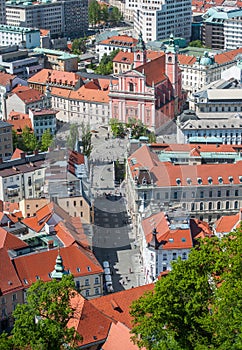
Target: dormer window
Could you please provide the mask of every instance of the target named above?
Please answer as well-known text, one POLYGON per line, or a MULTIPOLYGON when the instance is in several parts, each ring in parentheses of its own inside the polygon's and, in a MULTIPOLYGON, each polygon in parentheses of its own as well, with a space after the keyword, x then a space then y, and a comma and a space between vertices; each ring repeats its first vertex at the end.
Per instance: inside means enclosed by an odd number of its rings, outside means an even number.
POLYGON ((198 177, 200 178, 197 178, 197 181, 200 186, 202 183, 202 178, 198 177))
POLYGON ((212 184, 213 180, 212 181, 212 177, 208 177, 208 183, 211 184, 212 184))
POLYGON ((145 177, 142 179, 142 184, 145 185, 147 184, 147 181, 145 177))
POLYGON ((220 184, 224 183, 223 182, 223 179, 220 175, 218 178, 219 185, 220 184))
POLYGON ((233 176, 229 176, 228 178, 230 183, 233 183, 233 176))
POLYGON ((140 54, 137 55, 137 60, 140 60, 140 54))
POLYGON ((181 185, 181 180, 182 179, 178 178, 176 180, 177 185, 181 185))
POLYGON ((192 181, 191 182, 191 178, 187 178, 186 180, 188 185, 189 184, 190 185, 192 181))
POLYGON ((239 176, 239 180, 241 184, 242 182, 242 176, 239 176))

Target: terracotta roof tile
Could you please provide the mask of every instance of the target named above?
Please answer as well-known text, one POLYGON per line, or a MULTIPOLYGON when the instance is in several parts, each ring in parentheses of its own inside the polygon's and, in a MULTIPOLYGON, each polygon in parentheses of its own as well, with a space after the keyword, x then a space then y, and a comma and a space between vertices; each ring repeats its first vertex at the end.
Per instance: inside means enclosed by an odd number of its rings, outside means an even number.
POLYGON ((82 341, 80 342, 80 346, 84 346, 90 344, 106 340, 111 323, 111 321, 105 316, 96 308, 88 301, 81 296, 80 294, 76 293, 75 297, 71 301, 71 306, 75 309, 74 316, 68 323, 68 327, 74 327, 78 333, 83 337, 82 341))
POLYGON ((240 212, 236 214, 229 216, 223 216, 215 222, 215 226, 214 224, 217 233, 228 233, 232 231, 241 221, 241 214, 240 212))
POLYGON ((192 65, 196 62, 196 58, 195 56, 191 56, 182 54, 178 54, 178 61, 180 65, 192 65))
POLYGON ((132 302, 142 296, 146 292, 151 291, 155 288, 153 284, 146 285, 119 292, 94 299, 90 300, 89 302, 110 319, 114 322, 120 322, 127 326, 130 330, 132 328, 131 317, 129 312, 130 308, 132 302), (117 304, 117 307, 113 306, 117 304), (111 302, 114 301, 115 303, 111 302))
POLYGON ((237 55, 242 54, 242 48, 238 48, 240 49, 231 50, 223 53, 218 54, 214 56, 215 62, 219 64, 222 64, 235 60, 235 59, 237 55))
POLYGON ((4 72, 0 72, 0 84, 1 86, 5 86, 10 85, 13 79, 17 77, 16 75, 9 74, 4 72))
POLYGON ((150 86, 154 83, 155 85, 167 79, 166 75, 165 74, 165 55, 162 56, 157 58, 147 63, 136 68, 135 70, 145 74, 146 78, 146 84, 150 86))
POLYGON ((5 263, 0 263, 0 290, 3 295, 15 290, 18 290, 22 288, 22 285, 20 280, 10 258, 9 257, 7 250, 4 248, 0 248, 0 261, 5 263))
POLYGON ((8 250, 14 249, 12 250, 14 250, 26 247, 29 245, 17 237, 3 229, 4 228, 0 227, 0 248, 4 248, 8 250))
POLYGON ((16 159, 17 159, 21 158, 21 154, 25 152, 20 149, 16 148, 14 152, 11 157, 11 160, 16 159))
POLYGON ((15 211, 15 210, 19 210, 19 203, 15 202, 17 203, 4 202, 3 204, 5 205, 3 207, 4 211, 5 211, 9 213, 11 213, 15 211))
MULTIPOLYGON (((47 251, 30 254, 17 257, 14 260, 17 271, 20 279, 24 285, 28 285, 28 288, 32 283, 36 282, 36 276, 39 276, 40 279, 44 281, 50 281, 51 279, 50 274, 54 269, 56 258, 58 254, 58 249, 52 249, 47 251)), ((69 270, 74 277, 91 275, 94 274, 99 274, 103 272, 102 268, 96 261, 95 256, 91 252, 84 249, 76 245, 72 245, 72 246, 60 248, 60 254, 63 260, 65 270, 69 270)))
POLYGON ((17 116, 13 117, 11 117, 8 121, 12 126, 13 124, 13 130, 15 130, 18 135, 21 135, 23 130, 25 127, 29 128, 32 133, 33 131, 33 129, 31 120, 28 115, 24 114, 19 118, 17 116))
POLYGON ((36 90, 25 86, 17 86, 12 90, 11 95, 16 94, 23 102, 27 104, 43 100, 44 96, 43 94, 36 90))
POLYGON ((46 83, 53 83, 66 85, 71 87, 75 87, 78 82, 82 80, 81 79, 79 75, 75 73, 71 72, 62 71, 47 69, 42 69, 42 70, 38 72, 34 75, 28 79, 28 83, 37 83, 41 84, 46 85, 46 83))
MULTIPOLYGON (((131 337, 130 330, 130 329, 126 327, 126 326, 119 322, 116 324, 112 323, 108 335, 108 337, 105 343, 102 347, 103 350, 121 350, 125 349, 128 350, 139 350, 138 346, 134 344, 130 338, 131 337)), ((141 348, 141 350, 146 350, 143 348, 141 348)))
POLYGON ((135 46, 138 41, 138 40, 130 36, 126 35, 120 35, 116 36, 113 36, 100 42, 99 41, 99 45, 107 45, 129 47, 135 46))

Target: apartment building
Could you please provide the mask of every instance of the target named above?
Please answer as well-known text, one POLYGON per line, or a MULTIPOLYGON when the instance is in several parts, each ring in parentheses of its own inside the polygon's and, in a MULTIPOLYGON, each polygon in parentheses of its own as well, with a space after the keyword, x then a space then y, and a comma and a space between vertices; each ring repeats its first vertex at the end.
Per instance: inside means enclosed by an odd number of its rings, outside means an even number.
POLYGON ((18 202, 25 198, 39 198, 41 195, 41 190, 44 185, 45 177, 45 166, 44 162, 46 154, 45 153, 34 155, 27 156, 23 152, 20 159, 9 160, 8 162, 3 162, 0 166, 0 200, 13 203, 14 202, 18 202))
POLYGON ((191 36, 192 10, 191 0, 179 1, 174 2, 174 0, 161 1, 131 0, 126 0, 126 8, 133 10, 134 16, 134 29, 137 36, 141 31, 145 42, 169 38, 171 32, 176 37, 182 37, 189 41, 191 36))
POLYGON ((13 152, 12 132, 12 126, 10 123, 0 120, 0 156, 1 160, 9 160, 13 152))
POLYGON ((127 167, 127 195, 131 213, 136 217, 139 210, 143 210, 147 207, 155 204, 162 209, 172 207, 181 207, 194 218, 211 221, 218 219, 223 214, 234 214, 241 206, 241 198, 242 194, 241 189, 242 178, 241 167, 241 156, 240 147, 235 148, 231 145, 175 145, 168 146, 156 145, 149 147, 145 145, 141 147, 128 158, 127 167))
POLYGON ((149 216, 140 220, 138 227, 139 229, 138 234, 140 241, 140 259, 144 270, 145 284, 154 282, 162 272, 172 270, 172 262, 176 261, 179 257, 183 260, 187 260, 189 254, 191 249, 196 243, 196 238, 199 234, 199 238, 213 235, 207 223, 195 219, 191 219, 187 213, 180 211, 175 211, 173 212, 161 212, 149 216))
POLYGON ((44 68, 67 72, 74 72, 78 70, 78 56, 76 55, 70 54, 66 52, 58 50, 53 50, 41 48, 35 48, 34 51, 35 53, 44 55, 44 68))
POLYGON ((30 49, 41 46, 40 45, 40 30, 38 29, 32 28, 18 27, 5 25, 1 24, 3 25, 0 25, 0 46, 17 45, 21 45, 26 48, 30 49))
POLYGON ((5 46, 0 48, 0 65, 4 71, 10 74, 16 75, 22 79, 26 79, 30 77, 37 72, 43 68, 42 60, 41 57, 31 55, 27 50, 20 50, 16 44, 12 46, 5 46))
POLYGON ((6 105, 7 115, 11 114, 10 113, 10 112, 15 111, 26 114, 29 113, 29 110, 42 109, 46 109, 50 107, 50 102, 51 104, 50 98, 47 93, 43 94, 38 91, 34 89, 32 89, 26 86, 16 86, 11 92, 8 96, 7 100, 6 101, 6 105))
POLYGON ((59 112, 51 109, 38 109, 38 108, 34 110, 29 109, 29 117, 31 121, 35 135, 40 142, 43 133, 48 130, 49 130, 51 135, 54 136, 56 132, 56 115, 59 112))
POLYGON ((61 36, 70 37, 70 38, 83 36, 88 28, 88 0, 73 0, 53 1, 49 0, 36 3, 37 2, 26 1, 22 0, 17 3, 13 0, 11 0, 6 3, 6 21, 7 25, 16 26, 23 26, 29 28, 37 27, 43 29, 49 29, 52 38, 57 38, 61 36))

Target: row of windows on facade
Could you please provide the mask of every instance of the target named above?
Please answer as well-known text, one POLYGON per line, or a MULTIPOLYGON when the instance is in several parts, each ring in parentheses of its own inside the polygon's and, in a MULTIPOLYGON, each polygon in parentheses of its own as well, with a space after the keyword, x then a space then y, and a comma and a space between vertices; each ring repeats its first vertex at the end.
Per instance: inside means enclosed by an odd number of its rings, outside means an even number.
MULTIPOLYGON (((178 256, 178 253, 177 252, 173 252, 172 255, 172 260, 176 260, 178 256)), ((163 253, 162 256, 163 261, 167 261, 168 259, 168 255, 167 253, 163 253)), ((181 258, 184 260, 188 259, 187 258, 187 252, 183 252, 181 255, 181 258)), ((155 260, 154 259, 154 255, 155 254, 151 253, 151 261, 155 260)))
MULTIPOLYGON (((211 190, 205 195, 204 191, 200 191, 194 192, 196 191, 188 192, 179 192, 177 191, 173 192, 173 197, 170 192, 165 192, 165 199, 167 199, 169 200, 172 196, 174 200, 175 199, 184 198, 182 199, 191 198, 218 198, 223 196, 228 197, 233 196, 238 197, 239 195, 239 190, 237 189, 233 190, 223 190, 225 191, 217 190, 211 190), (199 197, 198 195, 199 193, 199 197)), ((156 193, 156 199, 159 200, 161 199, 161 193, 157 192, 159 193, 156 193)))
MULTIPOLYGON (((195 211, 198 210, 202 211, 207 209, 208 210, 218 209, 216 210, 224 209, 228 210, 231 209, 238 209, 239 207, 239 203, 240 202, 236 201, 233 203, 229 202, 231 201, 226 201, 224 206, 224 202, 221 202, 219 201, 215 203, 211 202, 208 202, 207 205, 203 202, 201 202, 200 201, 199 206, 195 203, 191 203, 191 211, 195 211)), ((186 206, 186 203, 183 203, 183 207, 185 210, 186 206)))
MULTIPOLYGON (((4 179, 4 184, 8 183, 6 182, 10 182, 12 183, 16 181, 19 181, 20 180, 20 176, 18 175, 16 176, 12 176, 5 178, 4 179)), ((32 179, 30 175, 28 178, 28 183, 30 187, 32 183, 32 179)), ((40 176, 41 174, 41 170, 39 170, 38 172, 37 170, 37 175, 40 176)), ((23 174, 22 175, 23 177, 23 174)))
MULTIPOLYGON (((77 202, 75 199, 73 202, 73 206, 76 207, 77 203, 77 202)), ((83 202, 84 201, 80 200, 80 206, 83 206, 83 202)), ((67 201, 66 204, 67 207, 69 207, 69 201, 67 201)))

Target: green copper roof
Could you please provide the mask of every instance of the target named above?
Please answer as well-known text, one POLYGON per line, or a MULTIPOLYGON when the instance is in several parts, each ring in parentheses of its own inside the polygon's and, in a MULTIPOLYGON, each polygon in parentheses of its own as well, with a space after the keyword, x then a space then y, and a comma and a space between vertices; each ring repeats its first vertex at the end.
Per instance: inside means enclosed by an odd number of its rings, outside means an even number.
POLYGON ((135 50, 144 51, 146 50, 146 48, 145 44, 143 40, 142 34, 140 31, 138 41, 135 47, 135 50))
POLYGON ((170 36, 168 47, 167 45, 166 50, 166 52, 169 53, 169 52, 172 53, 176 53, 178 51, 174 41, 174 37, 172 33, 170 36))
POLYGON ((51 278, 58 279, 62 279, 62 276, 67 273, 64 269, 63 261, 62 258, 58 252, 58 255, 56 259, 55 269, 54 270, 51 274, 51 278))

